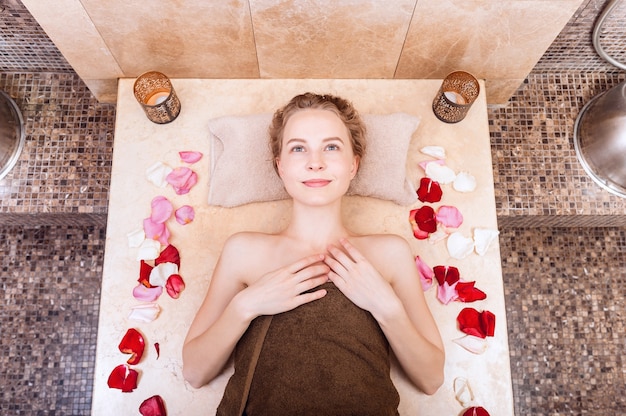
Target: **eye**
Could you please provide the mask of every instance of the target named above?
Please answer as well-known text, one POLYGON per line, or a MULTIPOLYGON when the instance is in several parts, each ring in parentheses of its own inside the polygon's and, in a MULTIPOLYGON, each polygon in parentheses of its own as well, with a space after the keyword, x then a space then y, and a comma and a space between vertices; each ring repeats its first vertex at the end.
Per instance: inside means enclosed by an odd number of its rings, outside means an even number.
POLYGON ((304 147, 305 146, 297 145, 295 146, 294 146, 289 150, 292 152, 303 152, 305 150, 304 147))
POLYGON ((336 151, 341 149, 340 148, 339 145, 335 144, 330 144, 326 146, 326 150, 332 151, 336 151))

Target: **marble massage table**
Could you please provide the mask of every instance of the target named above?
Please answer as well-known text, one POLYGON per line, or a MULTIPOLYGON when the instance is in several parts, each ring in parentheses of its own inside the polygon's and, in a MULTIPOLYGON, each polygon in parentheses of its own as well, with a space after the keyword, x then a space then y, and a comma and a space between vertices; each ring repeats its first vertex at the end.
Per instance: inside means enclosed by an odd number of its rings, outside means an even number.
MULTIPOLYGON (((307 91, 336 94, 351 100, 362 114, 384 114, 403 112, 420 117, 421 121, 410 143, 406 165, 407 177, 417 185, 424 172, 417 162, 433 159, 419 151, 425 146, 442 146, 446 152, 446 165, 456 171, 468 172, 475 177, 477 186, 473 192, 457 192, 449 185, 443 185, 444 198, 432 207, 444 204, 457 207, 465 219, 457 231, 469 237, 476 228, 497 229, 487 111, 484 88, 464 120, 455 124, 446 124, 436 119, 430 107, 440 84, 441 80, 229 80, 173 79, 173 84, 182 105, 181 113, 172 123, 161 125, 150 122, 133 96, 133 79, 120 79, 118 89, 117 112, 100 308, 92 409, 94 415, 139 415, 139 406, 146 398, 158 394, 163 398, 169 415, 189 415, 214 414, 231 370, 201 389, 193 389, 182 377, 182 344, 190 324, 206 292, 211 274, 226 237, 240 230, 276 231, 286 224, 290 203, 285 200, 253 203, 230 208, 208 205, 211 152, 208 121, 217 117, 272 112, 295 95, 307 91), (187 285, 177 300, 164 293, 156 302, 161 312, 153 322, 141 322, 129 319, 130 309, 140 304, 131 294, 139 276, 138 248, 129 246, 128 234, 141 228, 143 219, 149 216, 152 198, 165 195, 175 207, 186 205, 194 207, 195 219, 184 227, 171 218, 167 223, 171 236, 169 242, 178 248, 181 260, 180 273, 187 285), (120 352, 118 345, 128 328, 135 328, 143 334, 146 346, 141 362, 130 367, 139 372, 137 388, 130 393, 107 387, 107 379, 115 367, 126 362, 129 356, 120 352), (198 182, 187 195, 177 195, 171 186, 160 188, 147 180, 146 170, 159 161, 171 167, 188 166, 197 174, 198 182), (202 151, 203 158, 192 165, 181 163, 178 151, 202 151)), ((347 224, 358 233, 393 233, 402 236, 411 244, 414 253, 430 266, 445 265, 457 267, 463 279, 474 282, 487 296, 486 300, 470 303, 454 301, 444 306, 436 297, 436 286, 424 293, 439 327, 446 349, 445 383, 435 395, 427 396, 414 389, 394 366, 392 376, 401 396, 400 415, 457 415, 468 406, 483 406, 493 416, 513 415, 513 405, 501 262, 497 237, 483 256, 473 252, 463 259, 452 258, 444 240, 435 243, 414 238, 409 219, 410 210, 425 205, 419 201, 409 207, 370 197, 350 196, 344 201, 347 224), (494 337, 487 337, 487 348, 483 354, 473 354, 453 341, 464 336, 457 325, 456 316, 465 307, 491 311, 496 317, 494 337)), ((243 166, 241 175, 255 175, 243 166)))

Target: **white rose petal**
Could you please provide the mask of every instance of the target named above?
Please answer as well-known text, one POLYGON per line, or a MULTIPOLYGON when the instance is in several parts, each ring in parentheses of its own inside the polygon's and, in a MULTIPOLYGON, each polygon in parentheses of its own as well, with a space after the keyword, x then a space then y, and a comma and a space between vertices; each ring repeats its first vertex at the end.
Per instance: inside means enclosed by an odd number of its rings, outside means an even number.
POLYGON ((453 258, 458 259, 462 259, 471 253, 474 249, 474 242, 472 238, 465 237, 459 232, 454 232, 448 237, 447 242, 447 246, 449 253, 453 258))
POLYGON ((445 239, 448 235, 448 234, 444 228, 440 226, 438 226, 437 231, 429 234, 428 238, 428 242, 432 244, 435 244, 445 239))
POLYGON ((422 152, 422 153, 435 158, 438 159, 445 159, 446 157, 445 150, 443 147, 437 146, 426 146, 419 150, 422 152))
POLYGON ((158 304, 154 303, 150 303, 146 304, 143 304, 132 307, 127 319, 143 322, 151 322, 155 320, 158 316, 160 312, 160 308, 158 304))
POLYGON ((148 181, 149 181, 158 187, 163 188, 167 185, 166 177, 173 169, 166 165, 161 162, 157 162, 146 170, 146 174, 148 181))
POLYGON ((476 181, 475 177, 465 172, 459 172, 453 182, 453 187, 456 191, 461 192, 471 192, 475 190, 476 186, 476 181))
POLYGON ((464 349, 475 354, 481 354, 485 352, 487 348, 487 340, 475 336, 469 335, 465 336, 452 341, 464 348, 464 349))
POLYGON ((464 407, 468 407, 474 400, 474 395, 468 381, 463 377, 458 377, 453 381, 453 386, 456 400, 464 407))
POLYGON ((478 255, 482 256, 486 253, 488 249, 491 244, 499 234, 499 230, 491 229, 475 228, 474 231, 474 238, 475 250, 478 255))
POLYGON ((426 165, 425 172, 427 176, 433 180, 438 182, 441 184, 448 184, 454 181, 456 175, 454 171, 450 168, 446 166, 431 162, 426 165))
POLYGON ((174 263, 168 262, 158 264, 152 269, 150 273, 149 280, 150 285, 155 286, 160 286, 164 287, 169 277, 174 274, 178 274, 178 266, 174 263))
POLYGON ((141 228, 127 234, 128 243, 129 247, 133 248, 140 247, 143 242, 145 239, 145 234, 144 230, 141 228))
POLYGON ((137 256, 137 260, 152 260, 156 259, 159 255, 161 246, 159 241, 151 239, 144 239, 139 248, 137 256))

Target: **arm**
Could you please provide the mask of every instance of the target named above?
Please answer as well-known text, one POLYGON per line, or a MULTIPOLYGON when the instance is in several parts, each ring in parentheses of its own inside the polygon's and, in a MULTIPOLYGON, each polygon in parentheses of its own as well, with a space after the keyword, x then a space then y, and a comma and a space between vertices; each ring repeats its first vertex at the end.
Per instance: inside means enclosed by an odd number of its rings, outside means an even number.
POLYGON ((328 266, 319 263, 323 256, 311 256, 250 281, 249 270, 260 269, 259 260, 250 255, 242 263, 242 254, 256 253, 250 248, 251 242, 248 235, 235 235, 227 241, 213 274, 207 294, 190 327, 183 346, 183 377, 194 387, 198 388, 214 379, 222 371, 237 343, 253 319, 258 316, 280 313, 324 296, 326 291, 321 290, 306 294, 300 294, 311 289, 327 280, 328 266))
POLYGON ((427 394, 434 394, 442 384, 444 376, 443 371, 445 356, 443 345, 438 329, 425 300, 411 251, 407 243, 402 238, 386 238, 383 246, 377 246, 377 262, 388 277, 389 281, 385 280, 369 261, 347 240, 342 241, 344 252, 335 247, 329 249, 330 255, 326 261, 333 271, 328 275, 342 292, 358 306, 370 312, 378 322, 402 368, 414 385, 427 394))

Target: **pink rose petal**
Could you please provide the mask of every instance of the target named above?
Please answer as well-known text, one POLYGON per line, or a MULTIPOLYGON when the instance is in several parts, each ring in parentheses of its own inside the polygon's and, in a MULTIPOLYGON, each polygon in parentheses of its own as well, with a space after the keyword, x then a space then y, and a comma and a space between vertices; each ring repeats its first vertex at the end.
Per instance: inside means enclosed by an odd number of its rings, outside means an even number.
POLYGON ((151 202, 151 213, 150 218, 153 222, 158 223, 164 223, 170 218, 173 211, 173 207, 170 201, 166 197, 162 196, 156 196, 151 202))
POLYGON ((445 160, 426 160, 428 161, 423 161, 418 163, 419 166, 425 171, 428 164, 431 163, 435 163, 439 165, 445 165, 445 160))
POLYGON ((432 269, 418 256, 416 256, 415 260, 423 291, 427 291, 432 286, 433 282, 434 273, 432 269))
POLYGON ((147 239, 157 240, 163 245, 168 245, 169 243, 170 232, 164 223, 157 223, 151 220, 151 218, 146 218, 143 222, 144 230, 147 239))
POLYGON ((200 152, 196 151, 182 151, 178 153, 180 157, 183 162, 191 164, 198 162, 202 157, 204 155, 200 152))
POLYGON ((158 286, 149 288, 144 285, 140 283, 133 289, 133 296, 138 300, 144 302, 154 302, 159 298, 162 293, 163 288, 158 286))
POLYGON ((185 167, 178 167, 168 174, 166 178, 167 182, 173 187, 178 195, 182 195, 188 193, 193 186, 197 183, 197 174, 189 168, 185 167))
POLYGON ((444 282, 443 285, 439 285, 437 289, 437 297, 442 304, 446 305, 452 301, 458 299, 458 295, 456 289, 456 282, 451 286, 448 282, 444 282))
POLYGON ((444 205, 438 208, 436 215, 436 220, 441 223, 445 226, 449 228, 458 228, 463 222, 463 217, 459 210, 456 207, 444 205))
POLYGON ((195 217, 195 212, 192 206, 187 205, 183 205, 175 211, 175 215, 176 219, 179 224, 184 225, 191 223, 195 217))

